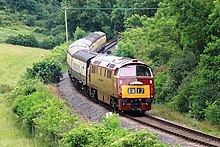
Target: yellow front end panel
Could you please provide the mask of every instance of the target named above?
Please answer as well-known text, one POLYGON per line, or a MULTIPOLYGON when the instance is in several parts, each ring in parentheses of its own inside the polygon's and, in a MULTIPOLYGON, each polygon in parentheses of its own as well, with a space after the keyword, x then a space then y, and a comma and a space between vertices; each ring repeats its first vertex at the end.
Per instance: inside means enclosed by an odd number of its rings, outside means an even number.
POLYGON ((150 85, 138 86, 123 85, 122 88, 122 98, 150 98, 150 85))

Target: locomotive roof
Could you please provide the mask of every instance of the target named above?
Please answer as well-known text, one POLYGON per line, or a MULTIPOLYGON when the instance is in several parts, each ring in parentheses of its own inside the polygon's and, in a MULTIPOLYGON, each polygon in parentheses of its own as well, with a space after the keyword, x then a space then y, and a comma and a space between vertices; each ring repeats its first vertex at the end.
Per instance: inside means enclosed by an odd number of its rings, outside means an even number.
POLYGON ((144 64, 146 65, 145 63, 141 62, 136 59, 127 58, 123 57, 121 57, 110 55, 98 54, 100 55, 98 55, 94 58, 91 60, 91 64, 93 64, 109 68, 114 69, 119 68, 127 64, 136 64, 136 63, 140 64, 144 64))
POLYGON ((86 62, 90 59, 96 56, 97 56, 98 53, 93 52, 88 50, 79 50, 72 55, 73 57, 74 58, 75 58, 81 61, 86 62))

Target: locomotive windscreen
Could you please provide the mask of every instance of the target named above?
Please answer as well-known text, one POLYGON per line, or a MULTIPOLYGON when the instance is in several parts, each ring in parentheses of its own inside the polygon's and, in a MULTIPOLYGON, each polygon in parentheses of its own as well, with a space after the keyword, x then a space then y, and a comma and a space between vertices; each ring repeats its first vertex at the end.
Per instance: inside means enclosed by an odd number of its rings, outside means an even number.
POLYGON ((123 67, 122 67, 119 72, 119 75, 122 76, 152 76, 150 68, 146 66, 142 65, 128 65, 123 67))

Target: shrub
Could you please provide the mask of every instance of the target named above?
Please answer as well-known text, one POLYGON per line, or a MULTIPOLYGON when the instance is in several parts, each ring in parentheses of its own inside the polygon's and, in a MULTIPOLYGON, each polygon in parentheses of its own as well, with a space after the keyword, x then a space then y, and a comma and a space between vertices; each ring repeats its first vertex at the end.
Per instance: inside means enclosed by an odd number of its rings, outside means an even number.
POLYGON ((61 140, 61 146, 114 146, 144 146, 165 146, 157 140, 157 136, 151 133, 146 130, 140 131, 135 131, 131 130, 123 129, 120 127, 120 123, 117 115, 115 115, 115 114, 110 117, 105 117, 103 118, 103 122, 102 124, 96 123, 90 126, 85 124, 73 129, 64 135, 64 136, 61 140))
POLYGON ((43 114, 39 115, 39 117, 35 118, 34 121, 36 125, 37 130, 41 132, 41 133, 37 135, 41 135, 44 139, 46 141, 50 141, 55 142, 59 141, 57 140, 63 137, 63 133, 65 133, 69 131, 74 128, 77 128, 79 123, 79 119, 77 115, 74 115, 70 109, 65 107, 64 103, 53 98, 41 103, 43 104, 40 105, 45 106, 37 110, 39 111, 43 114))
POLYGON ((20 97, 21 98, 16 99, 14 103, 13 104, 13 110, 16 114, 24 119, 29 123, 32 123, 34 118, 35 118, 41 113, 43 108, 46 109, 48 107, 46 102, 53 97, 52 96, 52 95, 47 92, 43 91, 45 92, 36 92, 32 94, 20 97))
POLYGON ((62 75, 61 70, 61 68, 58 62, 55 58, 46 58, 40 62, 34 63, 32 68, 28 68, 26 74, 28 78, 37 78, 41 79, 44 83, 56 83, 60 82, 60 79, 62 75))
POLYGON ((40 49, 41 48, 48 49, 52 49, 56 46, 62 43, 63 41, 63 40, 59 38, 55 38, 51 36, 49 37, 48 37, 41 42, 39 44, 40 49))
POLYGON ((167 86, 166 82, 168 78, 167 73, 163 72, 159 72, 161 73, 157 73, 155 77, 155 101, 158 103, 162 103, 166 102, 166 98, 167 94, 166 92, 167 90, 167 86))
POLYGON ((28 79, 24 77, 18 82, 18 83, 17 87, 11 92, 9 97, 7 98, 13 102, 15 100, 20 97, 29 95, 37 91, 42 91, 43 89, 43 84, 37 79, 28 79))
POLYGON ((79 27, 77 25, 74 35, 74 41, 84 37, 88 34, 87 33, 79 27))
POLYGON ((19 45, 31 47, 36 47, 38 46, 38 42, 34 36, 32 35, 20 35, 20 34, 16 36, 10 36, 6 39, 6 43, 14 44, 15 45, 19 45))
POLYGON ((208 108, 205 109, 205 120, 212 122, 213 124, 220 125, 220 101, 215 101, 214 103, 210 103, 208 104, 208 108))
POLYGON ((113 52, 114 55, 123 57, 134 58, 134 54, 135 56, 134 51, 134 46, 131 41, 127 40, 127 42, 123 44, 124 43, 119 43, 118 45, 118 49, 113 52))

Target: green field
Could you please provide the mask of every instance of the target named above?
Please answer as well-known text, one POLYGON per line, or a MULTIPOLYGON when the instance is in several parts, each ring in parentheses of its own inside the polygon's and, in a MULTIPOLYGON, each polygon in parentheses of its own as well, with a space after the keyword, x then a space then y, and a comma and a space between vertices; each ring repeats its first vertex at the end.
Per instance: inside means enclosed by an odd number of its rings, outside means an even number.
MULTIPOLYGON (((31 67, 33 63, 34 62, 39 60, 44 56, 50 53, 50 52, 46 50, 26 47, 10 45, 8 44, 0 44, 0 88, 4 88, 6 84, 10 87, 15 87, 16 84, 20 78, 24 73, 25 72, 27 67, 31 67)), ((20 147, 33 146, 43 146, 41 145, 35 141, 26 136, 27 134, 23 129, 19 129, 21 126, 15 121, 16 116, 13 113, 11 109, 8 105, 6 97, 10 93, 6 93, 2 94, 0 92, 0 143, 0 147, 11 147, 16 146, 20 147)))
POLYGON ((35 33, 34 30, 35 28, 36 30, 36 28, 25 26, 21 26, 17 25, 15 26, 10 26, 4 27, 0 27, 0 43, 5 42, 8 37, 11 36, 15 36, 19 34, 28 35, 34 35, 38 41, 42 41, 42 39, 48 37, 39 33, 35 33))
POLYGON ((33 62, 39 60, 41 57, 47 55, 45 54, 49 54, 49 51, 47 50, 33 48, 18 46, 6 44, 0 44, 0 85, 2 84, 6 84, 12 86, 14 86, 17 82, 19 79, 24 73, 28 67, 31 67, 33 62))

